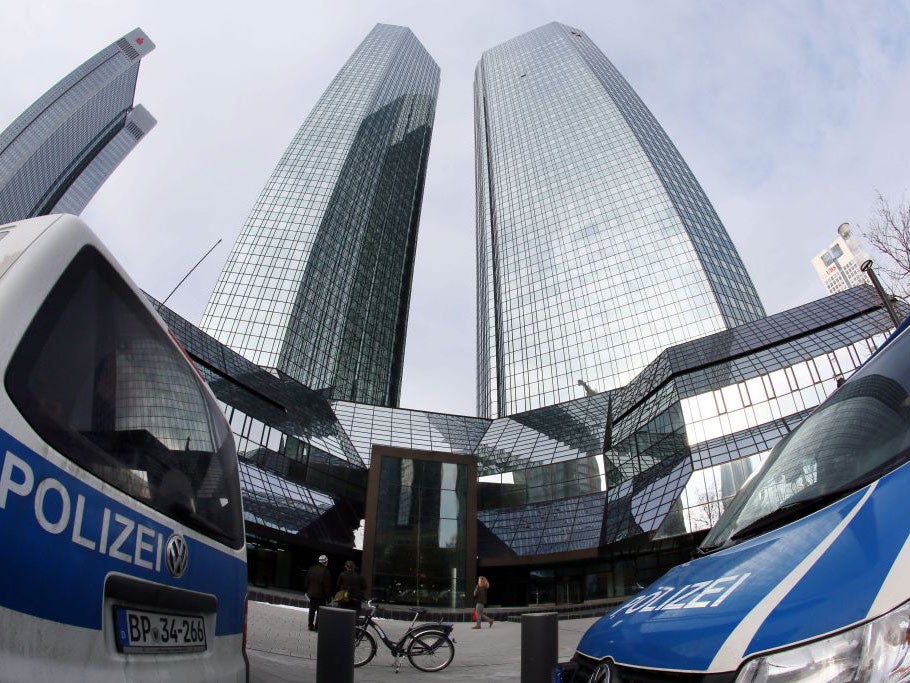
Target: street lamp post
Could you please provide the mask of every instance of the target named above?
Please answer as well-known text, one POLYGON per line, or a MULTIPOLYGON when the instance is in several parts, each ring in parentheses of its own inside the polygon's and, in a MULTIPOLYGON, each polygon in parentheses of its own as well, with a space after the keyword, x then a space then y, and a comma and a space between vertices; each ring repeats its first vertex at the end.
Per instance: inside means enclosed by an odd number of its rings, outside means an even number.
POLYGON ((901 322, 890 298, 885 292, 880 282, 872 268, 872 259, 864 261, 861 267, 861 271, 865 272, 868 276, 883 302, 895 326, 899 326, 901 322))
POLYGON ((583 388, 587 396, 592 396, 599 393, 592 388, 582 379, 578 379, 577 384, 583 388))

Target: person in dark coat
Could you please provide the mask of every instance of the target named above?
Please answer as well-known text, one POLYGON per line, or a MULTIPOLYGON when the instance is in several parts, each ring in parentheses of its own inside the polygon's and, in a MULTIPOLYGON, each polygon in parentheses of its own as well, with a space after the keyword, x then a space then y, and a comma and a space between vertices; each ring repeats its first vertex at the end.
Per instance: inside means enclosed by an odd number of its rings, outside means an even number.
POLYGON ((309 602, 308 627, 310 631, 317 631, 317 621, 319 608, 329 602, 332 596, 331 592, 332 582, 331 575, 327 567, 328 559, 326 555, 319 555, 318 564, 314 564, 307 572, 305 579, 305 589, 309 602))
POLYGON ((357 572, 357 568, 353 561, 349 560, 345 562, 344 570, 339 576, 337 582, 338 591, 347 591, 347 600, 338 602, 339 607, 341 607, 354 610, 359 613, 367 588, 366 580, 357 572))

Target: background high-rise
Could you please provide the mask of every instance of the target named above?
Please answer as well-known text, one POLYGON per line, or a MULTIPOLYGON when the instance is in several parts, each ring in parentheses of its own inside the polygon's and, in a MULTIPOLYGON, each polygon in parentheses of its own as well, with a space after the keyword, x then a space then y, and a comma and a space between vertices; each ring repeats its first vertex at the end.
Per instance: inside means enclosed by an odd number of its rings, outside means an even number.
POLYGON ((869 258, 858 238, 853 232, 849 223, 843 223, 838 228, 838 236, 834 242, 812 259, 812 264, 816 272, 829 294, 836 293, 867 282, 866 276, 860 269, 864 261, 869 258))
POLYGON ((0 134, 0 224, 35 216, 62 212, 79 213, 117 166, 155 124, 155 120, 142 106, 133 108, 133 103, 140 60, 154 49, 154 44, 142 30, 137 28, 102 50, 65 77, 38 99, 0 134))

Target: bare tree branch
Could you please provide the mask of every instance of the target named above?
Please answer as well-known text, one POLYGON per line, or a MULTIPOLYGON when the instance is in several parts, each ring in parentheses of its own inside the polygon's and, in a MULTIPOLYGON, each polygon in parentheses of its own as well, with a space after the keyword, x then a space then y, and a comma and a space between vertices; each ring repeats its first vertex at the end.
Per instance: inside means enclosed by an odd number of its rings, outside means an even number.
POLYGON ((895 295, 905 298, 910 297, 910 203, 901 202, 896 208, 892 208, 888 201, 878 192, 872 216, 865 228, 861 228, 864 237, 876 253, 875 265, 876 271, 895 295))
POLYGON ((692 530, 699 530, 713 527, 723 512, 725 507, 725 501, 718 498, 707 492, 701 492, 698 495, 696 504, 690 507, 689 513, 692 530))

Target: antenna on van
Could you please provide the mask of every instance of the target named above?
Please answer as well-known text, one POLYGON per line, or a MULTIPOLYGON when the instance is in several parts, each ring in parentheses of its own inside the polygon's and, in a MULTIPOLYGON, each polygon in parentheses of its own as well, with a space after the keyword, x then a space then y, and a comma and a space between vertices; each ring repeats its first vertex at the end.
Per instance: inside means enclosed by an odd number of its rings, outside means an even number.
POLYGON ((216 242, 205 254, 187 273, 177 284, 167 296, 158 306, 156 310, 160 312, 160 310, 183 283, 194 271, 222 241, 220 237, 216 242))

